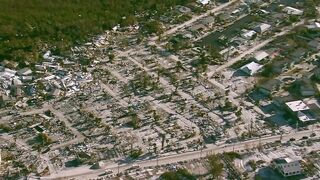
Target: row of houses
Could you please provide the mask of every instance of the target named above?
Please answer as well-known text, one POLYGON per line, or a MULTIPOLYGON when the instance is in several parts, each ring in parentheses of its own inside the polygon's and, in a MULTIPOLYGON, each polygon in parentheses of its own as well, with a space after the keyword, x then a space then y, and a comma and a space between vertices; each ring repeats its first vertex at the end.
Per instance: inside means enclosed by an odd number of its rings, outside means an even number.
POLYGON ((240 70, 245 73, 251 76, 255 74, 264 67, 262 66, 264 65, 258 64, 260 63, 267 59, 268 59, 269 55, 266 51, 257 51, 252 57, 252 62, 249 63, 241 67, 240 70))
POLYGON ((320 91, 320 86, 316 83, 315 85, 310 78, 306 79, 307 78, 297 79, 289 76, 285 76, 280 79, 278 78, 272 79, 262 83, 257 86, 258 91, 272 99, 274 104, 280 108, 283 109, 303 123, 307 123, 312 122, 319 120, 320 114, 320 106, 315 97, 320 91), (297 93, 299 98, 297 98, 297 95, 292 95, 288 92, 282 92, 282 87, 290 85, 288 86, 294 86, 295 89, 291 88, 291 91, 295 91, 297 93))
POLYGON ((241 35, 242 38, 249 40, 253 39, 257 34, 260 34, 265 33, 270 30, 272 26, 270 24, 264 23, 260 23, 251 30, 243 29, 241 35))
MULTIPOLYGON (((240 69, 249 75, 253 75, 263 68, 262 64, 258 63, 266 59, 269 55, 266 51, 260 51, 255 54, 254 55, 253 61, 242 67, 240 69)), ((250 40, 254 38, 260 33, 266 33, 271 30, 272 26, 270 24, 266 23, 260 23, 252 29, 251 30, 243 29, 241 35, 241 37, 245 39, 250 40)), ((306 52, 306 50, 302 48, 298 48, 292 55, 292 60, 291 64, 299 62, 306 52)), ((283 9, 283 12, 289 15, 293 15, 300 16, 304 13, 302 12, 304 11, 288 6, 283 9)), ((309 42, 309 47, 310 47, 315 50, 320 50, 320 39, 316 39, 309 42)), ((279 68, 283 67, 283 66, 288 63, 283 61, 284 62, 277 62, 275 63, 279 63, 279 68)))
MULTIPOLYGON (((316 52, 320 50, 320 38, 315 38, 315 39, 308 42, 308 46, 310 49, 303 48, 301 47, 294 50, 287 58, 283 58, 283 60, 273 62, 272 67, 273 65, 273 71, 279 73, 283 72, 286 68, 292 67, 297 64, 301 62, 308 55, 308 51, 311 50, 314 52, 316 52)), ((251 76, 255 74, 260 71, 263 67, 264 62, 268 61, 272 58, 270 54, 272 54, 265 51, 258 51, 251 58, 252 62, 248 63, 239 69, 242 70, 246 73, 251 76)))

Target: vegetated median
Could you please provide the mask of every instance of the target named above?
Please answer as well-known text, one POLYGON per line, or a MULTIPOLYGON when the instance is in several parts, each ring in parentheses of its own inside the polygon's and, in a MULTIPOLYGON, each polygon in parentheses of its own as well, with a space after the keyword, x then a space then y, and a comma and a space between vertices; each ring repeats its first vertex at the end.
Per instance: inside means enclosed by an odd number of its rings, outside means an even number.
POLYGON ((145 12, 150 12, 145 14, 151 14, 158 17, 170 7, 180 4, 183 5, 195 0, 101 0, 49 0, 45 1, 41 0, 0 0, 0 62, 4 60, 12 60, 21 63, 27 62, 32 63, 39 61, 43 52, 49 49, 58 55, 67 54, 72 46, 83 43, 89 38, 113 27, 119 23, 123 26, 127 26, 143 20, 143 18, 148 18, 148 16, 135 16, 140 13, 145 12))

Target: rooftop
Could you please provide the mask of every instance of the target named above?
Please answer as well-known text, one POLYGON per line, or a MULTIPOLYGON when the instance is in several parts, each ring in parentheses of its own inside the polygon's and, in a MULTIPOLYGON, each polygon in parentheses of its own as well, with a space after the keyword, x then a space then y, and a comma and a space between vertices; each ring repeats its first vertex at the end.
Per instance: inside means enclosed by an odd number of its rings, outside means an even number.
POLYGON ((272 90, 277 86, 281 85, 281 81, 277 79, 272 79, 260 85, 261 88, 267 89, 271 91, 272 90))
POLYGON ((285 104, 294 112, 308 110, 310 109, 303 101, 299 100, 296 101, 288 102, 285 104))
POLYGON ((266 52, 264 51, 258 51, 260 52, 256 52, 254 56, 254 58, 258 61, 260 61, 264 59, 270 55, 266 52))
POLYGON ((300 111, 298 112, 298 116, 299 120, 303 122, 312 121, 316 120, 316 118, 310 110, 306 110, 304 111, 300 111))
POLYGON ((242 34, 240 35, 244 38, 246 39, 250 39, 257 33, 255 31, 251 30, 247 31, 246 31, 242 34))
POLYGON ((288 157, 284 157, 282 158, 278 158, 273 160, 275 163, 280 164, 284 164, 294 162, 300 160, 297 158, 288 157))
POLYGON ((255 74, 258 70, 260 70, 263 66, 257 63, 253 62, 250 63, 245 65, 246 66, 241 67, 241 71, 242 70, 251 75, 255 74))
POLYGON ((302 15, 303 13, 303 11, 289 6, 287 7, 286 7, 282 10, 288 14, 293 15, 302 15))
POLYGON ((215 20, 216 19, 212 16, 208 16, 206 17, 202 20, 203 25, 204 24, 209 24, 214 22, 215 20))
POLYGON ((210 0, 199 0, 197 1, 203 5, 205 5, 209 4, 210 0))
POLYGON ((269 29, 271 26, 270 24, 262 23, 260 24, 254 28, 255 30, 259 32, 263 32, 269 29))

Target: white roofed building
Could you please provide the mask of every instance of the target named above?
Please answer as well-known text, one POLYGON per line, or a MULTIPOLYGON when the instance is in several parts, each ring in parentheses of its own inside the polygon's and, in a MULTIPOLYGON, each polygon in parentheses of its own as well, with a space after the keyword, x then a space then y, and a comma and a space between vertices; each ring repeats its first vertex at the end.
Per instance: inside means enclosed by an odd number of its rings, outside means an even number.
POLYGON ((206 5, 210 3, 210 0, 198 0, 198 3, 203 4, 201 5, 206 5))
POLYGON ((320 23, 318 22, 312 22, 308 25, 305 26, 309 29, 320 29, 320 23))
POLYGON ((282 10, 285 12, 290 15, 303 15, 303 11, 289 6, 287 7, 286 7, 282 10))
POLYGON ((270 24, 262 23, 260 24, 254 28, 255 31, 259 33, 263 33, 267 31, 271 28, 271 25, 270 24))
POLYGON ((249 75, 252 75, 259 71, 259 70, 264 66, 254 62, 252 62, 248 64, 247 64, 239 69, 241 69, 241 71, 242 71, 249 75))
POLYGON ((248 31, 244 31, 241 35, 241 37, 242 37, 248 40, 255 38, 254 37, 257 33, 255 31, 251 30, 246 30, 248 31))
POLYGON ((310 109, 303 101, 299 100, 295 101, 293 101, 285 103, 291 111, 296 112, 305 110, 309 110, 310 109))
POLYGON ((285 103, 287 107, 291 112, 294 115, 302 122, 304 123, 306 122, 313 121, 317 120, 316 116, 314 114, 311 110, 310 107, 301 100, 296 100, 298 101, 293 101, 285 103))
POLYGON ((259 51, 255 53, 254 56, 255 61, 257 61, 258 62, 263 60, 269 56, 269 54, 267 52, 263 51, 259 51))

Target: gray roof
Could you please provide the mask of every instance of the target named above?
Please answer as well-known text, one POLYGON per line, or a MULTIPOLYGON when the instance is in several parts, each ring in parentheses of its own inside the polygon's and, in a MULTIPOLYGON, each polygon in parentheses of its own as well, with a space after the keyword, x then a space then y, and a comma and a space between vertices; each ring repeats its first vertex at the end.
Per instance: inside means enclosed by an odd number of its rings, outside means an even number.
POLYGON ((212 23, 215 21, 215 18, 212 16, 208 16, 201 21, 203 25, 204 24, 206 25, 212 23))
POLYGON ((32 72, 30 68, 24 68, 17 71, 18 76, 19 75, 30 75, 32 72))
POLYGON ((318 39, 317 39, 310 41, 308 44, 309 46, 313 48, 317 48, 317 50, 320 46, 320 43, 318 39))
POLYGON ((275 88, 281 84, 281 81, 277 79, 272 79, 260 85, 260 88, 263 88, 271 91, 275 89, 273 88, 275 88))
POLYGON ((197 31, 201 29, 205 29, 206 27, 204 25, 200 24, 196 24, 192 26, 188 29, 191 31, 197 31))

